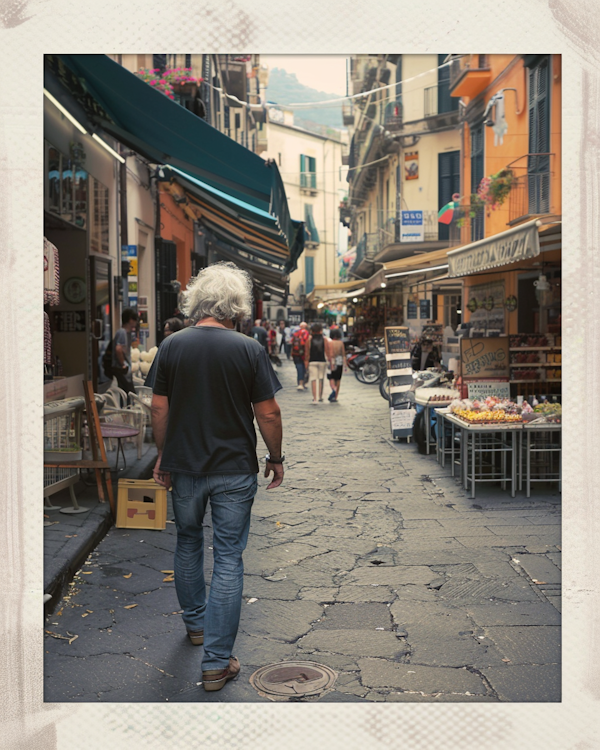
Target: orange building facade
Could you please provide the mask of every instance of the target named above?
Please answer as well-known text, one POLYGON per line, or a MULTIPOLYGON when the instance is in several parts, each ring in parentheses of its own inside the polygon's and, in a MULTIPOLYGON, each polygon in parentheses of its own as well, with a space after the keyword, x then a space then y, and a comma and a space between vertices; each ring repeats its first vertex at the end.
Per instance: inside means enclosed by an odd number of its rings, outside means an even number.
POLYGON ((491 329, 504 334, 534 333, 560 337, 561 183, 561 61, 560 55, 463 55, 451 63, 451 95, 461 99, 463 125, 462 132, 461 196, 457 222, 461 235, 461 248, 448 252, 450 277, 463 279, 463 321, 483 330, 491 329))

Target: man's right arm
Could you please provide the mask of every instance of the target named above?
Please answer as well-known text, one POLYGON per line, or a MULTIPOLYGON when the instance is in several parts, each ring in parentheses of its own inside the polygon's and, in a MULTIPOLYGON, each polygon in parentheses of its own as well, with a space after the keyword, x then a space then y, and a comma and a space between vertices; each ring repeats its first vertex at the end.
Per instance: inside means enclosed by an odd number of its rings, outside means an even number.
MULTIPOLYGON (((282 426, 280 409, 274 397, 273 398, 258 402, 253 404, 254 412, 260 431, 268 450, 269 454, 275 458, 281 458, 282 442, 282 426)), ((269 476, 270 472, 273 471, 273 479, 266 489, 275 488, 281 484, 283 480, 284 474, 283 464, 266 462, 265 476, 269 476)))

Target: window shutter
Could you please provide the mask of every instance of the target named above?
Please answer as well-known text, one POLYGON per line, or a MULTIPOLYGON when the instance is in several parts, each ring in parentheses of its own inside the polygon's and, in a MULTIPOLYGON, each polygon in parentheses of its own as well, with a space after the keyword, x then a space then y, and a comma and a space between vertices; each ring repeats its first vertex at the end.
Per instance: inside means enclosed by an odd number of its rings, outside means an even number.
MULTIPOLYGON (((460 191, 460 151, 452 151, 438 154, 438 199, 440 208, 451 201, 453 193, 460 191)), ((438 224, 438 238, 441 240, 449 239, 449 230, 448 225, 442 224, 438 224)))
POLYGON ((305 293, 308 295, 314 288, 314 258, 310 256, 305 256, 305 293))
MULTIPOLYGON (((479 126, 478 128, 471 130, 471 193, 476 193, 478 187, 484 176, 484 137, 483 126, 479 126)), ((484 238, 484 213, 481 209, 476 216, 471 221, 471 241, 476 241, 484 238)))
POLYGON ((541 58, 536 66, 529 69, 529 103, 528 113, 529 135, 529 154, 539 154, 528 156, 528 185, 529 213, 534 214, 547 213, 550 207, 550 157, 538 155, 548 153, 550 149, 549 94, 549 58, 546 56, 541 58))

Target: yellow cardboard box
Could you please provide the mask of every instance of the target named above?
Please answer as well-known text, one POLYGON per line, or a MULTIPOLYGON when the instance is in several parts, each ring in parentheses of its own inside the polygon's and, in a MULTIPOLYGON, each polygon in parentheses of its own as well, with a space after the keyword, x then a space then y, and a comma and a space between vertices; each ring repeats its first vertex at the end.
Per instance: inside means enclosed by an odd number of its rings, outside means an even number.
POLYGON ((119 479, 118 485, 116 528, 156 529, 161 530, 166 528, 167 496, 167 490, 156 483, 153 479, 147 480, 119 479))

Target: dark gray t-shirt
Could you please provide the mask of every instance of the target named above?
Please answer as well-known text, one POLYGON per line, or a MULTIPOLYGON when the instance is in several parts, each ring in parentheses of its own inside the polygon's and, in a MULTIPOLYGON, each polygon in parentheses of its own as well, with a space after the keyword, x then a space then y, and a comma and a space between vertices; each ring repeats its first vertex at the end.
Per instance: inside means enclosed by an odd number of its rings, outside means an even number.
POLYGON ((127 332, 124 328, 119 328, 116 332, 113 340, 112 361, 113 367, 120 368, 121 364, 116 355, 116 346, 121 345, 124 349, 124 355, 126 364, 131 366, 131 348, 132 336, 131 332, 127 332))
POLYGON ((252 329, 252 337, 256 340, 266 349, 268 348, 268 334, 265 328, 261 326, 254 326, 252 329))
POLYGON ((272 398, 281 387, 264 348, 255 340, 233 330, 210 326, 192 326, 169 336, 161 344, 153 393, 169 398, 169 416, 161 467, 164 471, 198 474, 246 474, 258 472, 253 404, 272 398))

